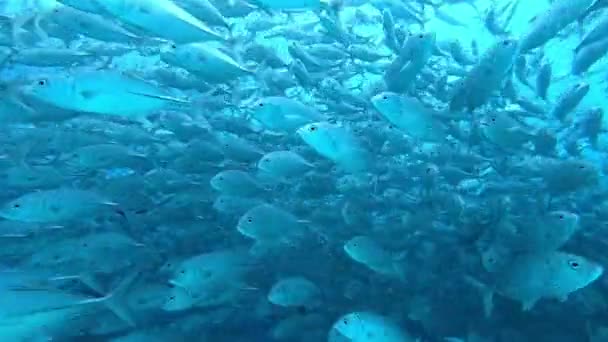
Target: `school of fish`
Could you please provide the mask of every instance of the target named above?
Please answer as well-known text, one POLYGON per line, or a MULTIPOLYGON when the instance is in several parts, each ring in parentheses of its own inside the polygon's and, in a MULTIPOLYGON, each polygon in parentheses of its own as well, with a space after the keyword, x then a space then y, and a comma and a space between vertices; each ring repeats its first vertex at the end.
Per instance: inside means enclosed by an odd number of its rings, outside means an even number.
POLYGON ((190 341, 211 342, 608 342, 608 282, 603 272, 608 260, 608 135, 604 114, 608 89, 608 0, 0 0, 0 225, 0 342, 87 341, 130 342, 190 341))

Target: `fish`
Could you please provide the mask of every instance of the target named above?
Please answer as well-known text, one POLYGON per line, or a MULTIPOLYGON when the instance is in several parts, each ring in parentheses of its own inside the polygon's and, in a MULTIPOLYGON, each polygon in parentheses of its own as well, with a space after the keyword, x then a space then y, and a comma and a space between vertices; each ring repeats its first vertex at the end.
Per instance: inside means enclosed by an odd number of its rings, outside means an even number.
POLYGON ((487 287, 473 278, 469 278, 470 282, 481 288, 483 292, 484 312, 488 318, 493 310, 493 291, 521 303, 523 310, 532 310, 540 299, 556 299, 563 302, 567 300, 570 294, 587 286, 598 279, 603 273, 603 268, 600 264, 580 256, 558 251, 543 253, 526 253, 516 256, 509 260, 503 268, 495 272, 495 288, 487 287))
POLYGON ((170 104, 186 104, 187 101, 175 98, 161 89, 145 81, 116 72, 108 72, 100 71, 88 72, 84 71, 69 75, 57 75, 38 79, 23 89, 26 94, 45 103, 71 111, 136 118, 149 115, 153 112, 165 108, 170 104))
POLYGON ((20 222, 39 223, 53 223, 79 219, 95 213, 99 210, 105 208, 109 208, 113 211, 119 205, 106 199, 102 196, 94 192, 84 190, 65 188, 58 188, 47 190, 27 193, 3 204, 0 208, 0 217, 6 219, 20 222))
POLYGON ((368 236, 359 235, 352 238, 345 243, 343 248, 347 255, 355 261, 366 266, 377 273, 391 277, 395 277, 404 280, 405 278, 405 270, 402 268, 400 260, 403 256, 392 253, 368 236))
POLYGON ((389 319, 373 312, 364 311, 354 312, 346 314, 338 319, 334 324, 332 328, 338 335, 351 341, 362 341, 366 340, 373 341, 386 341, 395 342, 400 341, 402 342, 415 341, 410 335, 389 319))
POLYGON ((0 294, 7 305, 0 305, 0 341, 316 341, 345 342, 602 340, 601 314, 607 310, 604 271, 608 206, 606 174, 607 132, 604 117, 605 0, 520 1, 442 0, 4 0, 0 2, 0 240, 0 294))
POLYGON ((416 99, 409 98, 401 96, 395 93, 385 92, 377 95, 372 98, 372 102, 374 106, 387 120, 405 133, 412 137, 421 141, 441 141, 446 138, 447 134, 445 126, 436 118, 437 114, 416 99))
POLYGON ((260 171, 266 176, 279 181, 295 179, 298 179, 314 168, 314 165, 296 153, 291 151, 274 151, 266 154, 259 160, 257 166, 259 171, 260 171))
POLYGON ((532 20, 524 34, 520 39, 520 44, 519 49, 524 53, 543 45, 548 41, 554 37, 569 24, 578 19, 592 4, 594 0, 576 0, 570 1, 562 0, 558 0, 551 3, 547 9, 532 20))
POLYGON ((283 97, 269 97, 267 98, 262 98, 252 105, 251 117, 262 124, 266 128, 272 131, 278 132, 293 133, 298 129, 304 125, 310 123, 323 119, 322 114, 310 107, 296 100, 283 97))
POLYGON ((514 64, 516 55, 520 49, 520 43, 514 39, 508 38, 497 42, 481 56, 479 61, 455 87, 449 105, 450 110, 455 111, 466 109, 472 110, 482 105, 486 102, 493 92, 497 91, 502 84, 514 64))
POLYGON ((317 285, 306 278, 294 276, 278 280, 271 288, 267 296, 269 302, 282 307, 303 307, 311 310, 319 307, 322 303, 322 295, 321 291, 317 285))
POLYGON ((292 244, 296 244, 300 240, 304 238, 308 231, 307 222, 299 219, 291 213, 277 206, 266 204, 260 204, 250 209, 240 217, 236 226, 237 231, 243 235, 256 241, 250 252, 255 255, 264 253, 266 249, 286 247, 292 244))
POLYGON ((162 60, 171 65, 185 69, 211 83, 224 83, 232 81, 243 76, 253 75, 254 71, 249 69, 242 65, 232 57, 220 48, 207 43, 194 42, 179 45, 171 44, 160 56, 162 60))
POLYGON ((96 1, 97 5, 102 8, 104 12, 108 13, 118 20, 128 25, 134 26, 150 35, 181 43, 186 43, 199 41, 216 40, 225 41, 227 38, 216 32, 209 27, 190 13, 170 0, 153 1, 149 0, 111 0, 107 1, 96 1))
POLYGON ((321 155, 333 161, 349 172, 358 173, 363 172, 369 169, 372 157, 369 153, 348 128, 326 122, 317 122, 307 124, 299 128, 296 132, 305 142, 321 155))

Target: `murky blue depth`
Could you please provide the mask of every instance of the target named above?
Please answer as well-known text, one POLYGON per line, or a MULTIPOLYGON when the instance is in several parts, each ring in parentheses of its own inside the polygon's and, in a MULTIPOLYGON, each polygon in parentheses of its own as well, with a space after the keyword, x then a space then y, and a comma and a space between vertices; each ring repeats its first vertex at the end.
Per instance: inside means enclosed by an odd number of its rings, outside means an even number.
POLYGON ((608 282, 604 274, 608 261, 608 183, 605 179, 608 138, 606 131, 606 57, 608 50, 608 0, 0 0, 0 342, 86 341, 131 342, 604 342, 608 341, 608 282))

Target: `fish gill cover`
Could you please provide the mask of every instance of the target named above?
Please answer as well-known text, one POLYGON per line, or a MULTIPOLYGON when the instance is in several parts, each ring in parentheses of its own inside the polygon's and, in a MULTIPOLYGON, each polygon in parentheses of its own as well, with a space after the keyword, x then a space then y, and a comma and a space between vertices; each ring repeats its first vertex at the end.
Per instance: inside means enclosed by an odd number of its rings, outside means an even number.
POLYGON ((608 283, 603 276, 608 257, 608 184, 605 179, 608 138, 605 126, 608 38, 607 0, 0 0, 0 295, 0 342, 62 341, 365 342, 465 342, 608 341, 608 283))

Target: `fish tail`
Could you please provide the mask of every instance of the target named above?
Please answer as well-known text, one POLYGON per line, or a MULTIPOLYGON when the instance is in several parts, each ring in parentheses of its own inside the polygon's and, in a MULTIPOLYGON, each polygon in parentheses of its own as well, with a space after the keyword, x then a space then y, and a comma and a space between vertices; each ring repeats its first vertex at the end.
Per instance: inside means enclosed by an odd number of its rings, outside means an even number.
POLYGON ((137 238, 134 233, 133 227, 126 212, 126 211, 121 208, 117 207, 118 208, 114 208, 114 212, 116 213, 119 220, 119 223, 122 229, 132 238, 136 240, 137 240, 137 238))
POLYGON ((127 294, 133 284, 138 277, 140 273, 138 270, 124 277, 119 283, 110 293, 103 297, 95 299, 96 302, 101 302, 120 319, 132 327, 136 327, 136 322, 126 303, 127 294))
POLYGON ((475 278, 471 276, 465 276, 465 281, 480 291, 482 295, 484 314, 486 318, 490 317, 493 310, 493 301, 494 291, 485 284, 475 278))

